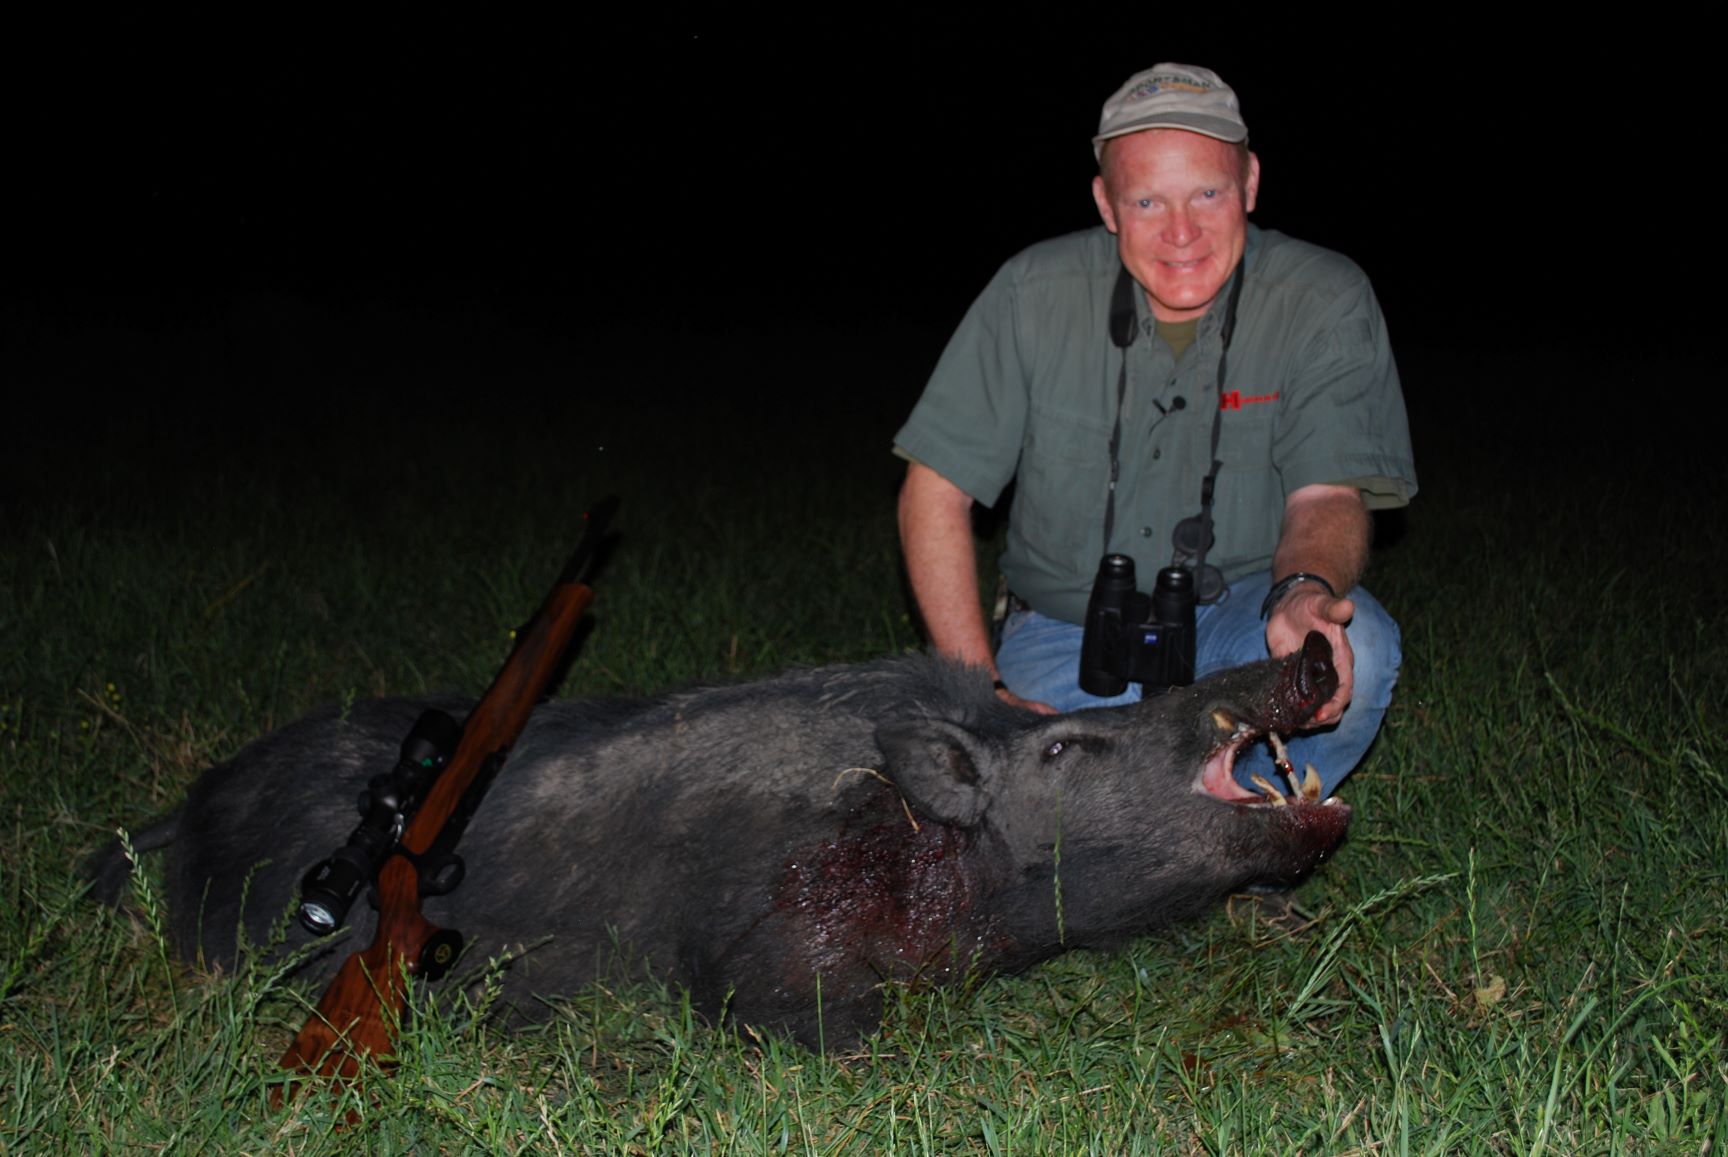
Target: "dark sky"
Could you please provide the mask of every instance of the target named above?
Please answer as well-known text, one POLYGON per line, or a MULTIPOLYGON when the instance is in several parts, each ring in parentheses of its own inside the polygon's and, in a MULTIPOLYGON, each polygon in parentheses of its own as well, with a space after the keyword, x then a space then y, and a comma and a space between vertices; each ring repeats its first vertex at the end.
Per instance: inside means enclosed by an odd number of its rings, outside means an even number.
POLYGON ((1659 313, 1679 333, 1706 317, 1686 291, 1704 203, 1701 123, 1714 115, 1709 72, 1609 37, 1561 51, 1545 38, 1484 51, 1474 27, 1264 29, 1246 17, 1200 19, 1175 32, 997 17, 987 30, 955 22, 850 28, 844 36, 671 19, 631 32, 405 8, 319 21, 293 9, 177 28, 142 18, 61 28, 21 47, 39 56, 23 76, 9 180, 17 199, 3 294, 9 329, 100 313, 159 318, 167 304, 258 299, 475 301, 605 329, 668 312, 718 327, 770 319, 845 327, 894 321, 945 333, 997 264, 1029 241, 1092 223, 1090 137, 1101 101, 1131 72, 1163 58, 1210 64, 1238 89, 1265 170, 1258 221, 1349 253, 1370 271, 1402 342, 1454 342, 1462 327, 1493 341, 1576 341, 1659 313))

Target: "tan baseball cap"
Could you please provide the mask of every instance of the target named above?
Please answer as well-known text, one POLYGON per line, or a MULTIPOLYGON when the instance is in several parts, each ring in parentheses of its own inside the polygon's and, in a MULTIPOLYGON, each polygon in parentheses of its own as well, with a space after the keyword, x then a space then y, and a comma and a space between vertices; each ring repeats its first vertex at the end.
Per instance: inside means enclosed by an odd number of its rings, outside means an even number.
POLYGON ((1098 133, 1093 139, 1095 156, 1105 140, 1153 128, 1175 128, 1195 132, 1234 144, 1246 141, 1249 135, 1235 93, 1215 72, 1202 67, 1172 63, 1161 63, 1135 74, 1104 104, 1098 133))

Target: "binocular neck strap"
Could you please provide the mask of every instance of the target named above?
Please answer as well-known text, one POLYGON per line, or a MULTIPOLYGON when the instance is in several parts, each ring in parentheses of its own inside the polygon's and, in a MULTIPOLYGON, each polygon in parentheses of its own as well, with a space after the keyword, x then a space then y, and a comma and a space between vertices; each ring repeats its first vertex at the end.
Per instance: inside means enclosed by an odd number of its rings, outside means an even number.
POLYGON ((1216 383, 1217 398, 1214 405, 1210 439, 1210 469, 1202 484, 1201 507, 1201 535, 1196 554, 1194 568, 1197 590, 1200 585, 1199 578, 1205 574, 1207 551, 1213 537, 1211 532, 1215 482, 1222 465, 1218 455, 1224 398, 1223 389, 1225 381, 1227 355, 1235 327, 1243 282, 1246 259, 1245 253, 1233 273, 1220 332, 1221 344, 1216 383))
POLYGON ((1104 551, 1108 553, 1113 530, 1115 496, 1120 470, 1121 418, 1127 382, 1127 350, 1133 343, 1138 330, 1135 297, 1137 285, 1126 267, 1122 265, 1113 290, 1109 322, 1110 336, 1113 344, 1122 351, 1118 381, 1115 416, 1109 443, 1109 471, 1104 530, 1104 551))

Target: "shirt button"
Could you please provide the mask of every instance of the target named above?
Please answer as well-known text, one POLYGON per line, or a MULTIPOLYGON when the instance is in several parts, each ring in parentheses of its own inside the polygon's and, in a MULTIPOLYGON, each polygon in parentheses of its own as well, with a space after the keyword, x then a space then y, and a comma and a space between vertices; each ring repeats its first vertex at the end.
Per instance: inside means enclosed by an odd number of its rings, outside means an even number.
POLYGON ((1140 532, 1143 538, 1151 538, 1153 533, 1152 528, 1147 526, 1141 528, 1140 532))
POLYGON ((1158 460, 1161 456, 1161 449, 1155 448, 1153 452, 1152 457, 1154 460, 1158 460))

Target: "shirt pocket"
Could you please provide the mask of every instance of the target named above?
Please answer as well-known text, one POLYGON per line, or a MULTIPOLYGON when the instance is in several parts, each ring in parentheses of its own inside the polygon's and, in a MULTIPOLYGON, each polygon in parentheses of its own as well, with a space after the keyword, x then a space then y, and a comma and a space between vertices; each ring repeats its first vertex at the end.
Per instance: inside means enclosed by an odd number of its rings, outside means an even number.
POLYGON ((1219 452, 1220 468, 1215 494, 1214 524, 1216 533, 1215 553, 1208 558, 1233 580, 1248 570, 1268 566, 1281 529, 1283 502, 1282 485, 1271 453, 1278 402, 1251 404, 1222 415, 1219 452))
POLYGON ((1108 491, 1110 427, 1093 419, 1033 404, 1025 435, 1011 522, 1012 530, 1041 568, 1053 573, 1081 570, 1089 572, 1097 560, 1086 555, 1101 552, 1102 528, 1108 491))

